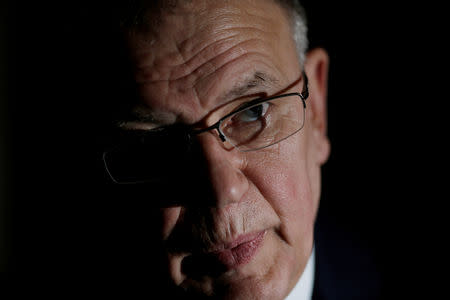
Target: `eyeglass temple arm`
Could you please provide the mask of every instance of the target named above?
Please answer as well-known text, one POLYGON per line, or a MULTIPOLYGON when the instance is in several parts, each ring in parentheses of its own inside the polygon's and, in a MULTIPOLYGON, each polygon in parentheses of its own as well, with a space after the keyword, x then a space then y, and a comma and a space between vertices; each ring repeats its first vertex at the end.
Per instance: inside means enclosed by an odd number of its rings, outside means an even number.
POLYGON ((309 96, 308 82, 308 78, 304 70, 302 71, 302 75, 304 79, 303 89, 301 93, 300 94, 303 100, 306 100, 309 96))

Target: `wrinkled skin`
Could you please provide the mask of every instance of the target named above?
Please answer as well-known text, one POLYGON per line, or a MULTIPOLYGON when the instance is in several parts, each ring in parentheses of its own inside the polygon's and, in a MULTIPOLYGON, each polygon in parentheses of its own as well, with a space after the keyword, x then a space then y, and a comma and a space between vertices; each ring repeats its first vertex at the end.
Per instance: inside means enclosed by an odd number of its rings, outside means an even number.
MULTIPOLYGON (((201 152, 197 157, 202 171, 192 172, 194 190, 186 193, 182 201, 159 210, 161 219, 158 237, 152 235, 151 240, 160 239, 166 262, 165 271, 171 284, 184 290, 222 299, 283 299, 294 286, 304 269, 313 248, 313 229, 320 196, 320 166, 328 159, 329 145, 326 135, 326 119, 325 106, 328 59, 324 50, 316 49, 308 53, 305 69, 309 79, 310 96, 307 101, 306 124, 300 132, 280 143, 258 151, 244 153, 221 142, 214 131, 197 135, 196 143, 201 152), (191 260, 195 251, 207 251, 245 234, 265 232, 261 246, 249 262, 228 270, 202 274, 202 260, 191 260), (194 263, 195 274, 185 266, 194 263)), ((301 71, 287 16, 282 8, 272 1, 198 1, 180 2, 177 7, 162 11, 159 21, 149 24, 147 30, 133 30, 128 33, 127 39, 134 66, 140 104, 137 110, 153 114, 157 119, 153 122, 130 122, 127 126, 132 129, 143 129, 175 123, 193 124, 200 127, 211 125, 222 116, 222 107, 233 100, 264 95, 268 96, 281 92, 301 92, 303 84, 301 71), (240 90, 241 95, 229 92, 256 74, 266 76, 263 81, 240 90)), ((172 186, 176 187, 178 182, 174 179, 172 186)))

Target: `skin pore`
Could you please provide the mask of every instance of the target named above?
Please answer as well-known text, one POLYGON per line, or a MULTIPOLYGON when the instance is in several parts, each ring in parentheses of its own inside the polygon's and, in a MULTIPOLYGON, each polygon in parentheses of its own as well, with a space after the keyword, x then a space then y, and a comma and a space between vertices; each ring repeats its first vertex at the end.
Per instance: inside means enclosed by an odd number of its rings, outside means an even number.
MULTIPOLYGON (((326 135, 325 106, 328 57, 321 49, 308 53, 305 69, 309 79, 310 97, 307 102, 306 123, 301 131, 282 142, 267 148, 252 152, 243 152, 223 144, 213 131, 198 135, 196 142, 201 152, 199 159, 203 170, 191 174, 196 180, 198 190, 208 190, 208 193, 186 193, 185 205, 176 205, 160 209, 161 224, 160 237, 165 249, 166 269, 170 282, 186 291, 222 299, 283 299, 294 286, 304 270, 313 247, 313 229, 320 196, 320 166, 328 159, 329 145, 326 135), (204 267, 207 263, 204 253, 218 249, 243 237, 256 234, 264 237, 257 252, 247 263, 211 274, 204 267)), ((180 2, 177 6, 154 13, 159 15, 156 27, 129 31, 127 39, 135 70, 135 77, 140 101, 134 110, 141 118, 123 125, 127 129, 149 129, 160 126, 181 123, 204 127, 215 123, 233 103, 284 92, 301 92, 303 79, 286 12, 273 0, 232 0, 228 1, 193 0, 180 2)))

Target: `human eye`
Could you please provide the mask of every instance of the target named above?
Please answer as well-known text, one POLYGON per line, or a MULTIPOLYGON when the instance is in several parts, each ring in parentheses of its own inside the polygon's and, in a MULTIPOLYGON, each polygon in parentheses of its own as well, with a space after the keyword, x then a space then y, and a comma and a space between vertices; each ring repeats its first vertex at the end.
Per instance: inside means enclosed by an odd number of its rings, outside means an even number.
POLYGON ((250 107, 242 111, 237 113, 233 118, 234 123, 235 122, 242 123, 246 123, 258 121, 258 120, 266 115, 270 104, 268 102, 264 102, 250 107))
POLYGON ((233 115, 223 121, 220 128, 223 133, 228 139, 237 143, 244 142, 242 141, 248 142, 258 137, 262 132, 264 130, 273 123, 273 115, 275 106, 270 102, 266 101, 243 108, 239 110, 233 115))

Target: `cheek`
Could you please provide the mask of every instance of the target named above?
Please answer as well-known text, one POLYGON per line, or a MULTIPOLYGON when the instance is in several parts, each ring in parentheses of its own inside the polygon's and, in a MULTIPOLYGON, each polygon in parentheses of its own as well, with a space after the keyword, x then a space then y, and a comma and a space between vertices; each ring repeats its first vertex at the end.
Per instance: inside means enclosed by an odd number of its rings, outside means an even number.
POLYGON ((255 163, 254 174, 260 174, 253 177, 254 183, 258 188, 265 199, 276 213, 280 220, 280 232, 283 238, 290 244, 298 243, 299 237, 303 238, 312 233, 317 204, 312 192, 311 175, 307 167, 306 158, 300 146, 302 144, 295 141, 292 143, 283 143, 274 151, 265 156, 264 162, 255 163))
POLYGON ((288 168, 287 166, 286 168, 290 178, 287 184, 290 184, 290 199, 289 204, 290 208, 285 211, 287 221, 291 223, 289 228, 297 237, 301 237, 307 240, 312 237, 314 224, 318 203, 318 199, 314 193, 315 179, 309 168, 308 160, 305 154, 305 151, 301 151, 298 155, 299 159, 295 162, 291 161, 288 168))
POLYGON ((288 241, 292 243, 296 243, 296 239, 301 238, 313 231, 313 227, 315 212, 315 207, 312 195, 312 189, 310 179, 304 165, 299 163, 297 167, 292 167, 286 166, 284 173, 286 179, 282 182, 278 182, 277 186, 283 186, 283 193, 280 198, 274 198, 275 200, 274 206, 277 207, 279 216, 282 220, 282 229, 286 236, 288 241))

